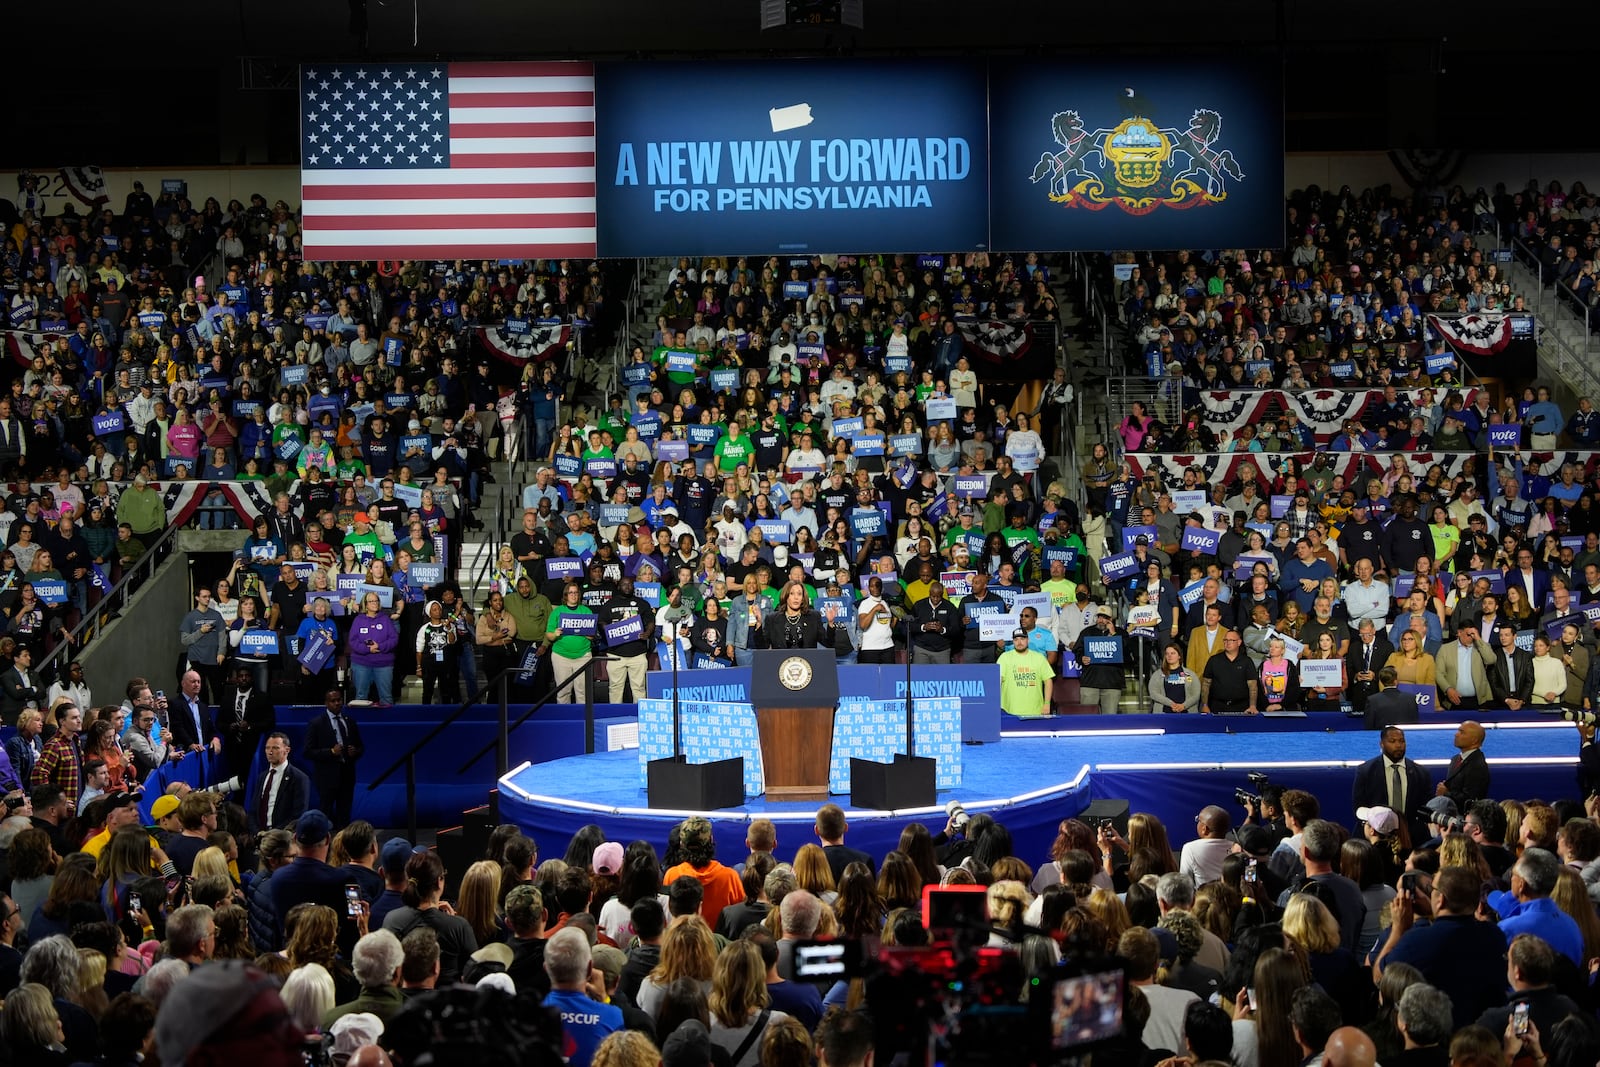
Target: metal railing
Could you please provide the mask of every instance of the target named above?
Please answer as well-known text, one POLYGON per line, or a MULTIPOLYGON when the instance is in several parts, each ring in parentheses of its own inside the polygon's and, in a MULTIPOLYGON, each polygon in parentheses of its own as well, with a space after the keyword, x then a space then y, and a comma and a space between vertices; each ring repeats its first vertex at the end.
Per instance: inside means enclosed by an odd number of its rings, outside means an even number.
POLYGON ((1582 326, 1582 350, 1586 355, 1595 343, 1595 330, 1600 327, 1600 311, 1578 296, 1568 285, 1564 285, 1545 265, 1537 250, 1520 238, 1513 238, 1509 244, 1515 261, 1525 268, 1536 280, 1538 287, 1533 301, 1540 310, 1548 309, 1552 316, 1561 315, 1582 326))
POLYGON ((558 695, 581 678, 585 680, 584 754, 594 754, 594 721, 595 669, 611 657, 593 656, 581 670, 555 686, 513 723, 509 721, 510 686, 512 677, 524 673, 520 667, 508 667, 488 680, 385 770, 367 784, 368 792, 374 790, 399 770, 404 769, 406 781, 407 826, 409 839, 416 840, 418 828, 416 797, 416 756, 451 726, 469 709, 478 705, 482 695, 495 691, 498 703, 497 731, 495 739, 466 761, 455 773, 460 775, 493 749, 496 753, 496 781, 509 771, 509 734, 556 699, 558 695))
POLYGON ((50 677, 89 641, 99 636, 113 615, 120 613, 138 587, 142 585, 170 555, 172 546, 181 527, 174 524, 166 527, 155 541, 146 547, 146 551, 125 570, 120 580, 86 611, 75 626, 35 665, 35 671, 42 677, 50 677))

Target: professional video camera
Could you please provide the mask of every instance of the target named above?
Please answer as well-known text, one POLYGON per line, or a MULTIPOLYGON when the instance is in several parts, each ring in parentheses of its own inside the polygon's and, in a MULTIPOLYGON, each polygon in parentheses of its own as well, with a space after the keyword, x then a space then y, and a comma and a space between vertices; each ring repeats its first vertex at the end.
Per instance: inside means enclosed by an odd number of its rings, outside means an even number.
POLYGON ((1234 794, 1236 803, 1247 808, 1259 808, 1262 801, 1260 791, 1265 789, 1270 783, 1268 774, 1260 772, 1249 772, 1246 777, 1258 792, 1254 793, 1236 787, 1234 794))
POLYGON ((989 946, 989 936, 997 932, 1020 942, 1026 934, 1047 935, 1031 928, 1000 929, 990 924, 983 887, 929 887, 924 894, 924 919, 933 942, 920 947, 878 945, 874 940, 803 943, 794 947, 795 977, 800 980, 863 980, 867 1008, 875 1023, 876 1060, 888 1063, 907 1053, 910 1062, 936 1062, 954 1065, 1068 1065, 1086 1062, 1087 1055, 1120 1039, 1126 992, 1121 967, 1108 958, 1085 965, 1070 962, 1030 975, 1017 948, 989 946))
POLYGON ((1583 726, 1594 726, 1600 723, 1600 712, 1568 709, 1563 712, 1563 718, 1568 721, 1583 726))
POLYGON ((1444 832, 1463 832, 1465 828, 1464 818, 1458 815, 1449 815, 1429 809, 1423 809, 1418 814, 1426 819, 1428 823, 1444 832))

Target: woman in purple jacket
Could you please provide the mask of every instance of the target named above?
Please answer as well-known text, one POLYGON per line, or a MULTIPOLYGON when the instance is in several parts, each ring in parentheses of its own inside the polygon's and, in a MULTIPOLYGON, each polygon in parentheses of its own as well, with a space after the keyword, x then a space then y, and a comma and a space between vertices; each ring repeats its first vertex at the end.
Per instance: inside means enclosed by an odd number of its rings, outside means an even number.
POLYGON ((368 592, 364 599, 364 612, 352 621, 347 647, 351 664, 354 688, 353 699, 366 700, 372 685, 376 683, 378 695, 377 706, 392 706, 392 692, 394 652, 399 640, 399 625, 382 609, 376 593, 368 592))

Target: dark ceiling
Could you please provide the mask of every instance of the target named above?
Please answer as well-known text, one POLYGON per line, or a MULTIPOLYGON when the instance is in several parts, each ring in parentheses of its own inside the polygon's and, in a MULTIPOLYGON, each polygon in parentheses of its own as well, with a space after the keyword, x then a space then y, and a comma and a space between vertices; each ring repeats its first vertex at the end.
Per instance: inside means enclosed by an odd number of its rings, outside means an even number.
POLYGON ((1235 69, 1282 63, 1285 73, 1288 147, 1292 152, 1422 148, 1567 149, 1592 104, 1561 92, 1567 74, 1591 67, 1597 17, 1593 5, 1535 0, 1514 5, 1393 3, 1375 6, 1244 0, 1215 6, 1165 0, 1092 6, 1016 0, 865 0, 865 29, 758 29, 759 0, 601 0, 587 5, 493 0, 367 0, 365 40, 351 33, 352 11, 347 0, 280 0, 276 3, 164 0, 161 4, 86 0, 73 6, 69 31, 52 5, 22 4, 6 18, 10 41, 54 42, 81 50, 64 68, 59 50, 27 91, 6 93, 0 103, 0 164, 31 165, 89 162, 105 165, 287 163, 296 161, 294 100, 284 83, 301 59, 384 58, 568 57, 686 59, 796 55, 1140 55, 1157 65, 1210 56, 1219 79, 1235 69))

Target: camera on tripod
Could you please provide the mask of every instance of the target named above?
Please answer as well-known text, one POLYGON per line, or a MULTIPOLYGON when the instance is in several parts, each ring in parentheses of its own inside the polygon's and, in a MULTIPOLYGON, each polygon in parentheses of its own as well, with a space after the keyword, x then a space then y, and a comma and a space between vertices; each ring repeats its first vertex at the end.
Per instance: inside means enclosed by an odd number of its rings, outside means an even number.
POLYGON ((1236 803, 1244 807, 1259 809, 1262 802, 1260 791, 1264 790, 1269 784, 1269 777, 1266 773, 1258 772, 1249 772, 1246 777, 1258 792, 1252 793, 1242 788, 1235 788, 1234 795, 1236 803))

